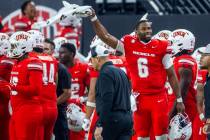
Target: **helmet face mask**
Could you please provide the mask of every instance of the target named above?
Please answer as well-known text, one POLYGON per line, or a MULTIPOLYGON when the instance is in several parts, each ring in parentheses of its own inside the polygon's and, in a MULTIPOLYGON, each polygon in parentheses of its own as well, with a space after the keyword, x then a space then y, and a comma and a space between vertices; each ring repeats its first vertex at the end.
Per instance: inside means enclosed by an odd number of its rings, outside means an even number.
POLYGON ((75 132, 78 132, 82 130, 82 123, 85 117, 85 114, 79 106, 73 103, 72 103, 68 105, 67 110, 67 117, 68 125, 69 129, 75 132))
POLYGON ((192 133, 192 123, 191 123, 189 118, 187 114, 186 113, 184 114, 179 113, 173 117, 170 122, 169 127, 169 140, 177 140, 175 139, 187 140, 191 137, 192 133))

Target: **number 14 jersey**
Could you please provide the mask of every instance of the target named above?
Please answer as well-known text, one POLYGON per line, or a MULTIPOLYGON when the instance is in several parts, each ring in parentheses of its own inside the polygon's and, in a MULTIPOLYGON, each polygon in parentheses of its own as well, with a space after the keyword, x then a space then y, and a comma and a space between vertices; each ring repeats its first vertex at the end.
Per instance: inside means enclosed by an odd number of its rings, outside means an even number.
POLYGON ((139 92, 141 94, 156 94, 160 93, 165 90, 164 86, 166 81, 166 69, 170 68, 173 65, 169 54, 167 53, 171 50, 168 49, 168 42, 166 41, 157 40, 153 39, 147 43, 145 43, 141 41, 135 36, 133 36, 127 35, 123 37, 122 42, 120 47, 124 47, 125 56, 128 64, 128 68, 130 72, 132 83, 132 87, 135 92, 139 92))

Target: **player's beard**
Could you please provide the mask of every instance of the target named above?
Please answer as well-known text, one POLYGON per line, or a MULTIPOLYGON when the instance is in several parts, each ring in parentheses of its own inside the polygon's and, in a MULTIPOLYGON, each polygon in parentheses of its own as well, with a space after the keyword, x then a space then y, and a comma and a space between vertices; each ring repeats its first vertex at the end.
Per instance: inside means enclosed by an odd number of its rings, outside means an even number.
POLYGON ((143 33, 139 32, 138 35, 139 39, 145 43, 148 43, 151 39, 151 35, 146 34, 148 33, 143 33))

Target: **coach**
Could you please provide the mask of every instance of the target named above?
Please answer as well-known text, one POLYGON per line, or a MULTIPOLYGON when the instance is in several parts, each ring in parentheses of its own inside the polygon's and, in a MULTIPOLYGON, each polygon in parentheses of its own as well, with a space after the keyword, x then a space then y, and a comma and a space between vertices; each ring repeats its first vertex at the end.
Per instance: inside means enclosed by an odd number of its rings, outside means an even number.
POLYGON ((109 53, 108 49, 104 48, 103 46, 97 45, 91 49, 92 56, 91 61, 94 68, 99 71, 99 75, 98 79, 96 83, 96 110, 99 117, 96 127, 95 131, 94 136, 96 140, 130 140, 132 132, 133 123, 132 118, 130 102, 131 86, 129 81, 125 73, 121 69, 117 68, 109 61, 108 57, 109 53))

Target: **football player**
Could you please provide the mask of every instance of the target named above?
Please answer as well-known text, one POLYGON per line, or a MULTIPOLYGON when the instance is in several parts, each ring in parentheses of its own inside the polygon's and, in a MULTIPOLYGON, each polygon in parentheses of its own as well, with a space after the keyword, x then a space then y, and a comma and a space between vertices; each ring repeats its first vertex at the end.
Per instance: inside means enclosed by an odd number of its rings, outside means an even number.
POLYGON ((42 140, 44 136, 43 135, 43 110, 40 101, 40 96, 42 88, 42 79, 43 79, 42 75, 43 69, 42 62, 38 59, 34 57, 29 57, 28 53, 32 51, 32 40, 30 34, 26 32, 20 31, 15 33, 10 37, 11 49, 10 53, 8 55, 10 58, 17 59, 17 63, 12 68, 10 81, 11 87, 11 104, 13 112, 12 116, 10 120, 10 140, 42 140))
MULTIPOLYGON (((80 62, 79 60, 75 59, 76 51, 76 46, 70 43, 66 43, 62 44, 60 49, 59 50, 59 59, 60 63, 64 64, 67 68, 72 77, 71 86, 71 96, 68 102, 70 104, 74 103, 75 104, 79 105, 79 106, 84 112, 84 107, 85 107, 84 103, 85 103, 87 98, 86 95, 87 88, 89 87, 89 76, 88 65, 80 62)), ((81 130, 82 131, 77 132, 77 130, 71 129, 70 132, 70 136, 68 136, 72 139, 83 140, 85 136, 85 130, 84 132, 81 127, 81 130)), ((75 123, 76 124, 75 122, 71 122, 71 123, 75 123)))
POLYGON ((9 122, 10 116, 9 112, 8 107, 10 96, 10 92, 9 83, 11 71, 13 66, 15 62, 11 59, 6 56, 10 50, 11 48, 10 42, 9 41, 9 37, 8 35, 4 33, 0 33, 0 124, 1 122, 0 129, 1 133, 0 134, 0 139, 9 140, 9 122))
POLYGON ((42 61, 43 69, 42 87, 41 94, 41 101, 43 109, 44 115, 44 140, 50 140, 51 138, 55 122, 56 121, 58 112, 57 111, 57 104, 56 85, 56 78, 58 70, 58 63, 56 59, 53 56, 43 53, 44 43, 44 35, 40 32, 36 30, 29 30, 28 32, 31 36, 34 42, 33 48, 33 52, 31 53, 30 54, 31 57, 36 57, 40 60, 42 61))
POLYGON ((150 129, 153 128, 153 131, 157 140, 167 140, 168 118, 167 107, 167 100, 165 90, 165 84, 167 75, 172 87, 176 94, 177 100, 177 108, 180 112, 184 111, 184 105, 181 98, 180 91, 176 75, 173 68, 173 64, 170 57, 168 50, 168 42, 166 41, 151 39, 152 35, 152 31, 151 22, 149 22, 146 15, 142 17, 140 21, 137 23, 135 28, 136 36, 129 35, 125 35, 121 41, 115 37, 108 33, 108 32, 98 19, 93 9, 90 12, 86 12, 92 22, 93 28, 95 32, 101 40, 111 47, 120 51, 124 53, 127 61, 130 72, 132 84, 132 88, 135 93, 140 93, 137 99, 137 110, 134 114, 134 127, 139 140, 145 140, 149 139, 150 129))
POLYGON ((21 10, 22 16, 19 17, 15 23, 14 27, 15 29, 15 31, 26 31, 31 30, 31 28, 32 24, 36 22, 37 21, 36 16, 37 16, 36 13, 36 9, 35 4, 32 0, 28 0, 24 2, 21 6, 21 10))
POLYGON ((192 56, 196 59, 198 66, 199 70, 198 68, 197 85, 197 92, 196 96, 197 108, 198 113, 195 118, 193 124, 193 139, 207 140, 206 139, 207 135, 202 132, 204 131, 202 131, 205 124, 206 119, 205 121, 204 110, 204 86, 206 81, 206 77, 208 72, 205 67, 205 66, 202 65, 201 60, 201 56, 205 51, 205 47, 201 47, 197 49, 196 49, 192 56))
POLYGON ((171 37, 172 44, 171 47, 172 51, 172 55, 174 58, 173 62, 174 64, 175 71, 177 75, 180 84, 182 96, 186 108, 185 110, 190 119, 191 122, 193 123, 195 117, 197 113, 196 102, 196 97, 197 75, 198 69, 196 60, 189 53, 193 52, 195 43, 195 38, 193 34, 189 31, 184 29, 177 29, 172 32, 171 37))

